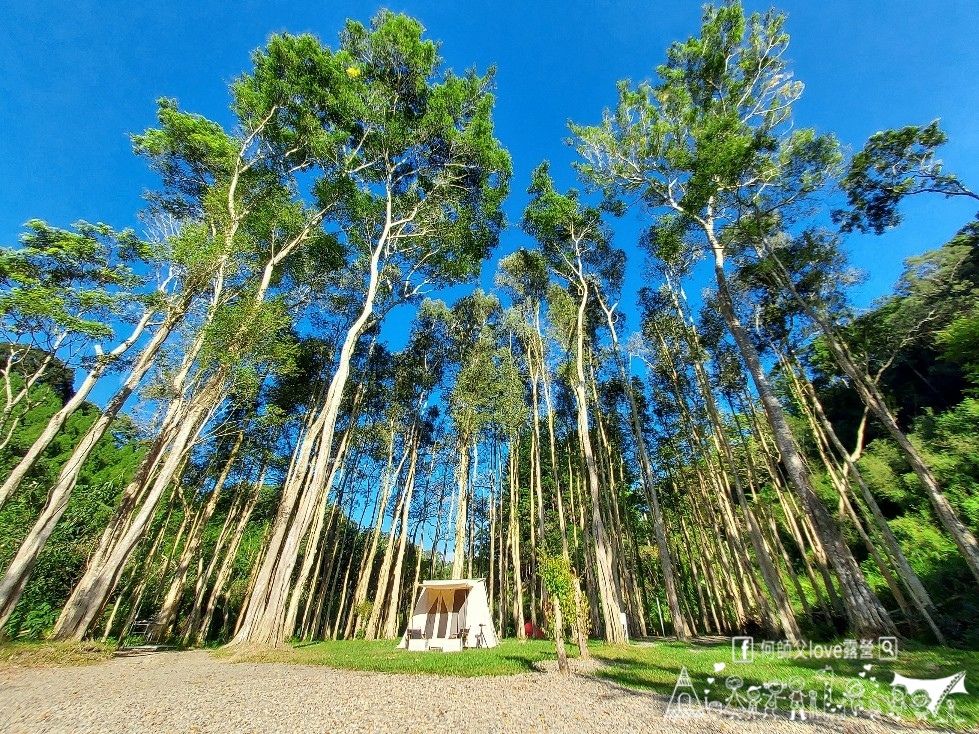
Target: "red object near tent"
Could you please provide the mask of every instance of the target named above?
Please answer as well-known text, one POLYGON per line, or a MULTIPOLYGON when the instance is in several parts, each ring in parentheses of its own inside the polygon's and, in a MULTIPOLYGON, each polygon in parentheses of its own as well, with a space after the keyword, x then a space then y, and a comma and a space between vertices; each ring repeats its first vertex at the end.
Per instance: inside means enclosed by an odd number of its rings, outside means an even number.
POLYGON ((527 621, 524 626, 525 637, 528 639, 546 639, 545 633, 531 622, 527 621))

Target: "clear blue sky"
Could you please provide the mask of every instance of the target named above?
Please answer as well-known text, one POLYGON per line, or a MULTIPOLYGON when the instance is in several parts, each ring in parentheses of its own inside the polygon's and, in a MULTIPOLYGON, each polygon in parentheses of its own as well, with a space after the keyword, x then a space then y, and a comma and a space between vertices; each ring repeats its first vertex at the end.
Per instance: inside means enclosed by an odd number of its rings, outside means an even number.
MULTIPOLYGON (((148 3, 83 0, 3 0, 0 13, 0 244, 15 245, 23 222, 35 217, 63 227, 79 219, 105 222, 116 227, 135 226, 143 189, 156 184, 143 162, 132 156, 127 135, 153 125, 156 97, 177 97, 184 108, 229 125, 227 82, 249 67, 249 53, 276 31, 311 32, 333 47, 345 16, 367 22, 381 4, 360 2, 261 2, 257 0, 148 3)), ((700 3, 687 0, 483 2, 392 2, 386 7, 418 17, 432 38, 441 40, 445 64, 457 70, 498 65, 496 135, 513 154, 514 176, 508 210, 511 223, 519 222, 531 169, 546 157, 562 188, 575 184, 568 165, 574 154, 564 144, 567 120, 596 123, 603 108, 614 103, 616 80, 649 78, 671 41, 699 33, 700 3)), ((789 13, 790 60, 806 91, 796 110, 796 124, 834 132, 845 143, 859 149, 869 134, 882 129, 941 118, 951 140, 943 154, 947 169, 958 173, 968 186, 979 189, 979 52, 975 37, 979 12, 978 0, 907 1, 903 0, 786 0, 777 5, 789 13)), ((909 205, 906 225, 886 236, 850 239, 853 261, 872 276, 855 296, 861 305, 890 290, 905 257, 939 246, 974 213, 975 203, 932 198, 909 205)), ((633 254, 623 306, 630 310, 640 278, 640 255, 633 254)), ((504 236, 501 252, 511 251, 526 239, 515 229, 504 236)), ((624 227, 616 244, 634 253, 634 228, 624 227)), ((748 9, 765 9, 767 5, 749 0, 748 9)), ((491 283, 492 268, 487 268, 482 282, 491 283)))

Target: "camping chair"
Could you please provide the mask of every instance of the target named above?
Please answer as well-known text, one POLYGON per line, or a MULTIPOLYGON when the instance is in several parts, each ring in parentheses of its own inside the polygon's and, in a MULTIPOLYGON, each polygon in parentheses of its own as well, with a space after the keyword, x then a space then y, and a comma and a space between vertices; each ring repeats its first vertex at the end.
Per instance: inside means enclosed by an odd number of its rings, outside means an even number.
POLYGON ((136 619, 131 623, 127 636, 142 636, 144 644, 149 642, 149 637, 155 632, 155 628, 160 623, 159 614, 144 618, 136 619))
POLYGON ((142 619, 134 620, 130 626, 129 633, 131 635, 146 636, 150 628, 155 624, 156 620, 153 618, 142 619))
POLYGON ((120 641, 120 650, 157 650, 170 649, 171 645, 154 644, 153 639, 162 636, 164 630, 159 627, 162 621, 161 615, 158 613, 152 616, 134 619, 130 624, 127 633, 120 641), (126 645, 127 639, 135 636, 142 637, 142 644, 130 647, 126 645))
POLYGON ((428 640, 422 629, 408 629, 406 634, 408 638, 407 643, 407 649, 410 651, 423 651, 428 649, 428 640))
POLYGON ((458 652, 463 650, 468 629, 462 630, 458 629, 458 614, 453 614, 450 618, 449 627, 444 638, 439 638, 437 647, 434 646, 429 649, 437 649, 443 652, 458 652))
POLYGON ((441 648, 443 652, 458 652, 464 649, 466 637, 468 633, 468 629, 463 630, 452 633, 443 641, 441 648))

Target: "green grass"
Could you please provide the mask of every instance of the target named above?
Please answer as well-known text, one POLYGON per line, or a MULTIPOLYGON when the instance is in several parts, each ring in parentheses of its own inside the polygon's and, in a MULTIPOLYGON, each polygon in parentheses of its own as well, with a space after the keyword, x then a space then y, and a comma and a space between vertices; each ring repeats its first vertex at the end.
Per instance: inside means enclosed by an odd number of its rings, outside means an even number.
MULTIPOLYGON (((820 672, 828 663, 833 670, 834 699, 840 703, 848 686, 858 681, 877 697, 869 702, 885 706, 894 674, 923 679, 942 678, 964 669, 967 695, 953 695, 957 714, 963 721, 955 729, 979 730, 979 652, 904 644, 895 662, 864 660, 766 659, 757 648, 754 663, 740 664, 732 663, 730 642, 714 643, 653 642, 648 644, 613 646, 595 643, 590 644, 591 655, 603 664, 594 675, 623 686, 671 695, 682 668, 686 668, 701 699, 724 702, 731 692, 724 686, 729 675, 741 677, 743 696, 750 686, 761 686, 770 681, 787 682, 796 676, 802 680, 804 690, 824 691, 825 679, 820 672), (718 674, 713 667, 720 662, 726 665, 718 674)), ((412 652, 397 649, 392 641, 356 641, 302 643, 289 647, 271 649, 263 648, 216 652, 219 657, 239 661, 324 665, 332 668, 390 673, 425 674, 462 677, 510 675, 535 671, 535 664, 555 660, 553 642, 504 640, 491 650, 468 650, 458 653, 412 652)), ((96 643, 8 642, 0 645, 0 666, 43 667, 94 664, 112 657, 113 647, 96 643)), ((917 724, 910 707, 902 718, 906 724, 917 724)), ((778 708, 788 710, 789 702, 783 695, 778 708)), ((569 645, 569 655, 575 656, 576 649, 569 645)))
POLYGON ((498 647, 490 649, 469 649, 457 653, 411 652, 396 648, 394 641, 374 641, 352 640, 304 643, 288 648, 245 650, 232 654, 232 660, 246 662, 282 662, 319 665, 342 669, 394 673, 427 674, 462 677, 509 675, 533 671, 535 662, 555 659, 553 643, 546 641, 531 641, 521 644, 514 640, 503 640, 498 647))
POLYGON ((115 646, 94 642, 86 642, 80 643, 70 642, 21 641, 0 643, 0 667, 53 667, 87 665, 99 663, 112 658, 115 646))
MULTIPOLYGON (((711 701, 725 701, 730 694, 724 683, 729 676, 737 676, 744 682, 740 690, 742 697, 750 686, 760 686, 769 681, 787 682, 797 677, 802 680, 804 691, 815 690, 821 694, 829 679, 820 671, 828 666, 832 669, 833 699, 842 704, 847 687, 859 683, 864 687, 870 707, 885 708, 892 689, 890 685, 896 672, 906 677, 926 679, 942 678, 964 670, 967 695, 954 694, 955 712, 965 722, 957 728, 975 729, 979 723, 979 653, 907 644, 900 650, 896 661, 865 660, 765 659, 756 650, 754 663, 732 663, 731 642, 711 644, 660 642, 642 646, 604 646, 596 648, 592 654, 606 664, 595 675, 624 686, 650 690, 669 696, 676 685, 681 668, 685 667, 702 701, 705 688, 711 701), (724 669, 717 674, 714 663, 725 663, 724 669)), ((914 711, 907 707, 903 718, 906 723, 915 723, 914 711)), ((779 710, 789 710, 788 700, 784 698, 779 703, 779 710)))
MULTIPOLYGON (((857 660, 764 659, 757 650, 754 663, 736 664, 731 661, 731 643, 702 643, 656 642, 650 644, 613 646, 596 643, 590 645, 591 654, 604 665, 594 675, 629 688, 649 690, 669 697, 677 682, 681 668, 686 668, 702 700, 725 701, 731 692, 724 686, 728 675, 743 679, 742 696, 750 686, 761 686, 770 681, 787 681, 799 677, 805 690, 823 691, 826 680, 820 671, 829 664, 833 672, 833 700, 842 704, 847 687, 859 681, 866 688, 869 704, 885 705, 894 673, 913 678, 941 678, 965 669, 967 695, 954 695, 956 714, 964 721, 955 729, 975 729, 979 722, 979 653, 906 644, 900 651, 896 662, 857 660), (714 663, 725 663, 724 670, 715 674, 714 663)), ((503 640, 499 647, 489 650, 468 650, 458 653, 410 652, 398 649, 389 641, 367 641, 357 640, 297 644, 288 648, 246 650, 232 653, 232 660, 322 665, 334 668, 391 673, 424 674, 465 677, 507 675, 534 671, 534 664, 555 659, 552 642, 503 640)), ((903 722, 916 725, 913 709, 906 708, 903 722)), ((783 696, 778 705, 781 712, 789 710, 789 700, 783 696)), ((569 655, 575 655, 577 649, 569 645, 569 655)))

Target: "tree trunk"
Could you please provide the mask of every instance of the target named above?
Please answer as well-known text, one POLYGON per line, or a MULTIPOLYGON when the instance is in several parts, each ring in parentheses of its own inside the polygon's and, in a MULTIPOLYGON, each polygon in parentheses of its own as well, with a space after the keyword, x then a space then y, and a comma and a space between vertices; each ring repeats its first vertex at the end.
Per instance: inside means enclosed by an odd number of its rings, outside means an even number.
POLYGON ((577 426, 580 445, 584 460, 592 507, 592 537, 594 545, 596 582, 601 605, 600 611, 605 641, 612 643, 622 643, 624 639, 620 616, 621 606, 619 591, 615 583, 611 545, 601 513, 601 490, 597 464, 591 444, 584 364, 584 345, 585 313, 589 291, 587 281, 582 277, 579 283, 581 292, 576 325, 576 379, 572 387, 577 402, 577 426))
POLYGON ((803 308, 808 316, 819 325, 831 352, 842 369, 851 379, 851 383, 866 406, 871 410, 898 445, 923 487, 939 520, 952 537, 975 578, 979 582, 979 541, 960 519, 943 493, 935 476, 917 449, 899 427, 876 383, 863 371, 857 368, 845 344, 832 324, 799 294, 789 273, 774 253, 769 253, 782 271, 779 279, 803 308))
MULTIPOLYGON (((416 481, 417 449, 416 443, 416 451, 413 455, 406 480, 400 518, 399 519, 398 544, 392 576, 390 596, 385 616, 384 637, 388 639, 393 639, 397 637, 397 623, 403 583, 403 565, 406 551, 410 510, 416 481)), ((418 547, 417 551, 420 557, 422 548, 418 547)), ((492 578, 490 585, 492 587, 492 578)))
POLYGON ((721 312, 747 366, 772 428, 774 438, 791 481, 827 550, 841 587, 849 628, 860 637, 872 637, 897 634, 893 622, 869 586, 849 548, 822 502, 817 495, 783 412, 782 407, 769 383, 757 351, 736 315, 724 270, 723 245, 711 237, 715 258, 715 274, 721 312))
POLYGON ((833 447, 855 481, 891 556, 894 560, 900 577, 910 592, 912 601, 940 644, 946 645, 944 637, 934 620, 937 610, 919 578, 912 568, 859 470, 840 440, 824 411, 813 386, 801 368, 797 372, 788 361, 793 355, 786 349, 785 368, 799 391, 799 399, 804 404, 811 405, 814 415, 807 414, 810 418, 814 432, 821 436, 822 440, 833 447))
POLYGON ((750 540, 765 583, 777 609, 780 626, 787 639, 794 645, 801 640, 801 633, 782 581, 765 544, 761 530, 754 513, 748 503, 738 473, 738 468, 721 419, 720 413, 715 402, 705 370, 699 360, 694 360, 694 367, 702 386, 701 394, 708 412, 715 427, 712 433, 715 446, 725 458, 730 468, 728 475, 743 516, 747 522, 750 540))
POLYGON ((405 485, 402 489, 394 512, 382 561, 379 571, 376 592, 371 611, 365 629, 366 639, 376 639, 385 602, 388 598, 388 590, 392 581, 391 568, 394 561, 395 541, 399 526, 407 527, 407 508, 410 504, 410 498, 407 491, 408 485, 413 484, 418 458, 417 445, 418 427, 416 423, 412 428, 406 441, 406 455, 411 454, 405 485))
MULTIPOLYGON (((127 339, 106 355, 99 355, 95 365, 73 396, 49 420, 42 432, 0 486, 0 509, 2 507, 62 428, 67 420, 85 401, 108 367, 134 345, 148 324, 154 312, 147 311, 127 339)), ((177 321, 169 317, 155 334, 140 356, 119 394, 125 397, 112 399, 103 416, 86 433, 82 440, 87 448, 86 456, 105 432, 108 425, 118 412, 122 404, 145 374, 157 352, 174 328, 177 321), (110 414, 106 421, 106 414, 110 414)), ((80 467, 85 457, 79 459, 73 454, 68 463, 80 467)))
MULTIPOLYGON (((139 615, 144 591, 150 577, 150 571, 158 561, 157 556, 162 545, 173 511, 178 492, 171 491, 167 504, 166 513, 154 540, 142 564, 131 569, 128 585, 130 588, 134 581, 138 579, 135 592, 129 595, 130 610, 120 630, 118 638, 120 642, 124 641, 134 621, 139 615)), ((112 630, 114 614, 130 589, 126 588, 118 594, 116 603, 103 631, 103 643, 110 635, 112 630)))
POLYGON ((164 639, 173 623, 183 596, 187 573, 191 562, 197 554, 204 536, 205 529, 216 507, 219 498, 244 440, 246 425, 242 425, 237 434, 235 442, 205 505, 199 512, 193 523, 176 569, 162 606, 158 614, 156 623, 150 633, 154 640, 164 639))
POLYGON ((617 363, 624 390, 628 398, 630 409, 630 424, 638 452, 644 492, 650 507, 656 541, 663 573, 667 603, 676 636, 680 639, 686 639, 689 635, 686 622, 679 604, 672 558, 666 537, 666 531, 650 460, 648 454, 634 394, 622 359, 613 318, 613 309, 607 308, 604 301, 599 301, 606 315, 612 339, 613 352, 617 363))
MULTIPOLYGON (((72 454, 62 467, 55 485, 49 494, 46 504, 9 565, 0 584, 0 631, 4 628, 24 590, 40 554, 65 511, 85 461, 108 429, 118 412, 152 365, 153 358, 163 342, 162 338, 152 350, 153 340, 144 350, 123 386, 110 401, 102 415, 89 428, 76 446, 72 454)), ((182 386, 202 341, 198 340, 183 361, 182 368, 174 380, 174 387, 182 386)), ((153 467, 153 449, 144 459, 139 471, 148 471, 153 467)), ((162 431, 156 442, 158 449, 164 437, 162 431)))
POLYGON ((205 644, 218 600, 223 593, 230 576, 239 547, 248 523, 259 500, 264 482, 267 467, 262 467, 247 503, 242 502, 240 514, 235 515, 229 511, 229 520, 234 517, 233 530, 227 535, 222 534, 216 546, 207 570, 201 579, 203 582, 198 590, 192 612, 184 626, 183 644, 187 645, 195 637, 198 645, 205 644), (213 585, 204 603, 206 585, 212 574, 219 557, 222 561, 213 585), (222 541, 228 537, 226 551, 222 541))
POLYGON ((317 448, 310 486, 302 486, 306 471, 295 472, 286 480, 269 551, 266 555, 256 582, 255 591, 243 613, 241 627, 230 644, 235 645, 247 642, 274 645, 280 644, 285 638, 283 626, 290 582, 302 542, 308 531, 321 485, 326 479, 325 472, 331 453, 336 422, 344 390, 349 378, 354 350, 373 313, 374 303, 380 282, 380 260, 386 246, 392 220, 389 201, 385 227, 371 255, 369 266, 369 279, 363 308, 346 333, 320 417, 314 425, 300 453, 300 466, 305 467, 313 453, 314 444, 317 448))
POLYGON ((394 428, 392 424, 392 437, 389 452, 388 465, 382 485, 380 501, 371 534, 370 542, 362 560, 360 572, 344 636, 350 639, 367 621, 358 610, 359 605, 366 601, 374 567, 382 527, 391 493, 411 450, 411 440, 406 442, 401 458, 396 468, 392 468, 394 444, 394 428))
POLYGON ((70 596, 52 632, 52 637, 63 640, 68 639, 83 640, 91 624, 101 612, 135 546, 143 537, 151 522, 160 498, 173 479, 203 428, 218 406, 206 389, 188 413, 179 429, 165 461, 136 514, 117 542, 110 549, 103 549, 101 563, 90 565, 70 596))
POLYGON ((510 443, 509 472, 510 496, 509 519, 509 544, 512 556, 513 572, 513 621, 518 640, 522 642, 526 640, 521 556, 520 551, 520 528, 517 511, 519 500, 519 485, 518 470, 519 466, 518 443, 518 437, 512 436, 510 443))
MULTIPOLYGON (((451 579, 463 579, 466 536, 466 530, 468 515, 468 505, 470 462, 469 452, 470 448, 470 440, 466 437, 459 436, 459 452, 456 476, 457 482, 457 499, 454 529, 454 544, 452 573, 451 579)), ((474 444, 475 439, 471 439, 474 444)))
POLYGON ((302 565, 293 586, 283 626, 284 634, 290 636, 294 635, 299 605, 304 594, 311 591, 309 587, 310 574, 318 557, 327 509, 330 505, 330 496, 337 476, 343 469, 350 438, 356 421, 358 400, 356 395, 350 418, 351 423, 344 432, 337 449, 336 456, 331 465, 329 477, 320 489, 321 497, 317 505, 315 524, 307 539, 302 565))
POLYGON ((551 594, 551 601, 554 620, 553 624, 554 628, 554 636, 558 669, 559 673, 566 676, 570 674, 570 669, 568 664, 567 653, 564 642, 563 631, 563 618, 559 599, 557 594, 551 594))

